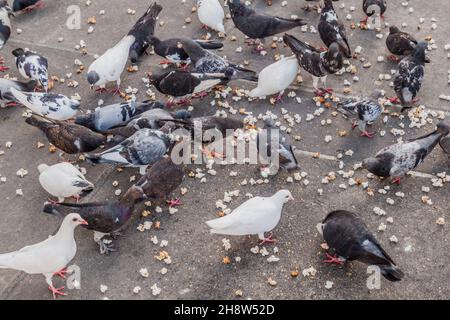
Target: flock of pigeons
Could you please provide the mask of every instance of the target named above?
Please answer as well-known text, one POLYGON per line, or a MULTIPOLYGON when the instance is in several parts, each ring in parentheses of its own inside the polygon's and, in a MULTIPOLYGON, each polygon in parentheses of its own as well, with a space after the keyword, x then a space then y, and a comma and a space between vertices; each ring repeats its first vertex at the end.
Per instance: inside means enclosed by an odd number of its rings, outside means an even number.
MULTIPOLYGON (((222 47, 224 43, 214 40, 194 40, 187 38, 160 39, 154 34, 156 21, 162 7, 156 3, 152 4, 126 36, 92 63, 87 71, 87 81, 99 91, 106 91, 106 85, 113 81, 116 85, 112 92, 120 93, 121 77, 129 58, 133 64, 140 60, 150 46, 164 59, 162 63, 178 65, 183 68, 171 68, 160 74, 149 74, 149 81, 158 91, 171 97, 166 103, 151 101, 138 102, 130 101, 98 108, 91 113, 79 114, 80 103, 63 95, 48 92, 49 81, 47 59, 34 52, 17 49, 13 51, 19 72, 29 83, 0 78, 0 97, 2 104, 9 106, 19 104, 33 111, 25 122, 42 130, 53 145, 67 154, 82 154, 92 163, 106 163, 124 167, 138 167, 142 176, 119 200, 91 203, 78 203, 80 195, 93 189, 94 185, 69 161, 49 166, 42 163, 38 168, 40 183, 47 192, 59 200, 45 203, 44 212, 65 216, 58 232, 41 243, 25 247, 18 251, 0 255, 0 268, 10 268, 33 274, 43 274, 53 295, 65 295, 60 288, 55 288, 52 283, 53 274, 64 276, 65 268, 76 254, 74 230, 79 224, 93 231, 101 253, 108 253, 115 250, 111 241, 104 236, 116 236, 132 216, 136 204, 147 199, 166 199, 184 180, 184 167, 176 164, 167 156, 177 142, 171 133, 175 128, 182 127, 193 133, 195 128, 216 129, 223 133, 228 129, 244 128, 242 120, 212 116, 193 118, 187 110, 171 112, 165 107, 187 104, 192 97, 204 96, 210 88, 237 80, 244 80, 257 83, 256 88, 250 91, 249 98, 277 95, 276 101, 294 80, 300 67, 311 74, 317 95, 324 96, 331 93, 332 89, 326 87, 326 77, 342 69, 344 58, 352 58, 352 52, 344 25, 334 10, 332 0, 324 0, 321 6, 318 30, 325 47, 317 48, 285 32, 307 24, 303 19, 282 18, 256 12, 239 0, 228 0, 228 7, 235 26, 247 37, 255 52, 264 51, 264 39, 282 33, 284 42, 293 51, 293 56, 284 58, 266 67, 259 73, 227 60, 211 51, 222 47), (65 203, 67 197, 76 197, 77 203, 65 203), (97 153, 90 153, 103 146, 105 150, 97 153)), ((342 263, 346 260, 357 260, 380 267, 382 273, 389 281, 400 281, 403 274, 358 216, 348 211, 334 211, 327 215, 319 229, 333 254, 325 262, 342 263)), ((280 221, 283 205, 294 198, 288 190, 281 190, 270 197, 255 197, 248 200, 228 215, 206 222, 212 233, 235 235, 257 234, 262 243, 274 242, 271 235, 266 236, 280 221)), ((392 177, 395 183, 420 164, 439 142, 446 153, 450 153, 449 126, 439 122, 435 131, 407 142, 388 146, 363 162, 363 168, 380 177, 392 177)), ((403 109, 413 107, 424 78, 425 63, 430 62, 426 54, 427 43, 415 41, 414 37, 392 26, 386 43, 393 60, 399 61, 394 81, 396 98, 391 101, 400 103, 403 109)), ((364 136, 371 138, 375 134, 366 131, 366 125, 377 120, 385 107, 379 102, 380 92, 371 97, 355 97, 339 102, 337 110, 355 119, 352 127, 358 127, 364 136)), ((211 29, 224 33, 224 9, 218 0, 198 0, 198 19, 211 29)), ((13 11, 24 10, 26 4, 41 6, 41 1, 14 0, 12 10, 4 0, 0 4, 0 48, 8 40, 10 33, 9 17, 13 11)), ((278 152, 281 169, 292 170, 298 169, 298 163, 288 138, 281 134, 278 152)), ((363 8, 368 17, 375 13, 367 9, 376 3, 381 9, 381 18, 387 7, 386 0, 363 0, 363 8)), ((258 141, 266 141, 268 150, 271 139, 266 136, 267 131, 260 131, 258 141)), ((273 119, 269 117, 264 120, 266 129, 275 128, 273 119)), ((170 206, 180 205, 178 198, 168 201, 170 206)), ((193 137, 209 143, 202 137, 193 137)))

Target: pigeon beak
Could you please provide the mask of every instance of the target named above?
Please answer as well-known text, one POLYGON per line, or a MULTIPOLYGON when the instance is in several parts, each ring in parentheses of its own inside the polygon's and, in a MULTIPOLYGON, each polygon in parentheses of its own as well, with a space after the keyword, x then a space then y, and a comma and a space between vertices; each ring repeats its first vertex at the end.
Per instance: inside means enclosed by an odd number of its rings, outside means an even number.
POLYGON ((80 225, 88 225, 88 222, 86 220, 82 219, 80 222, 80 225))
POLYGON ((293 196, 291 194, 289 197, 289 200, 295 200, 293 196))

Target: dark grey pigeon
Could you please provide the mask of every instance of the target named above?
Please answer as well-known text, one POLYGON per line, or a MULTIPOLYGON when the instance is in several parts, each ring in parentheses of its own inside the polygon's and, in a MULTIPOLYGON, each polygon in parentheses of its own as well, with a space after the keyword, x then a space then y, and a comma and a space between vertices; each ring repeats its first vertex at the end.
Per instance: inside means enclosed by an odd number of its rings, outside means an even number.
POLYGON ((391 26, 389 30, 390 32, 386 40, 386 45, 388 49, 392 54, 387 58, 392 61, 398 62, 399 60, 398 56, 410 55, 416 47, 418 43, 416 39, 408 33, 400 31, 396 26, 391 26))
POLYGON ((238 29, 247 36, 252 39, 262 39, 273 36, 277 34, 285 32, 294 28, 308 24, 301 19, 291 19, 257 13, 256 11, 248 7, 239 0, 230 0, 228 3, 232 19, 237 29, 238 29))
POLYGON ((145 53, 149 46, 151 37, 154 34, 157 17, 162 10, 162 6, 154 2, 148 9, 144 14, 135 24, 128 34, 134 36, 135 39, 129 50, 129 56, 132 63, 137 63, 139 58, 145 53))
POLYGON ((269 117, 264 120, 265 124, 263 130, 258 133, 256 142, 259 156, 269 168, 270 174, 276 174, 280 168, 290 171, 300 168, 294 152, 295 147, 293 147, 287 137, 283 135, 281 131, 275 126, 274 119, 269 117), (271 149, 275 147, 272 144, 272 139, 277 139, 272 136, 272 130, 278 130, 278 147, 276 150, 271 149), (270 161, 276 157, 277 157, 279 162, 278 166, 270 161), (271 152, 275 151, 275 155, 271 152))
POLYGON ((19 72, 24 78, 39 81, 42 86, 44 87, 46 92, 48 91, 48 83, 49 79, 48 72, 48 62, 46 58, 36 53, 29 51, 24 51, 21 47, 12 51, 12 53, 15 57, 15 61, 19 72))
POLYGON ((450 155, 450 137, 446 137, 442 139, 441 138, 440 145, 441 147, 444 151, 445 152, 450 155))
MULTIPOLYGON (((173 38, 165 40, 161 40, 155 36, 152 36, 148 38, 150 42, 153 46, 155 53, 165 59, 160 64, 182 63, 189 64, 190 62, 189 56, 183 48, 181 42, 182 38, 173 38)), ((215 40, 192 40, 205 49, 219 49, 223 47, 223 43, 215 40)))
POLYGON ((383 107, 381 105, 378 101, 378 98, 381 97, 382 93, 380 90, 375 90, 371 97, 354 97, 348 98, 341 102, 337 103, 338 110, 345 115, 354 119, 353 124, 353 129, 357 126, 361 132, 361 136, 365 136, 371 139, 375 134, 367 131, 366 130, 366 125, 375 121, 379 118, 383 111, 383 107))
POLYGON ((321 229, 323 237, 329 247, 335 254, 334 258, 328 254, 329 259, 324 262, 341 264, 346 261, 352 261, 356 260, 364 263, 368 265, 374 265, 379 267, 382 275, 389 281, 399 281, 404 277, 404 273, 400 270, 392 259, 385 251, 367 227, 363 220, 357 214, 342 210, 330 212, 322 223, 321 229))
POLYGON ((374 157, 363 160, 363 168, 380 177, 393 177, 394 179, 392 183, 400 184, 401 178, 405 176, 408 172, 412 170, 422 163, 444 136, 448 136, 450 128, 442 122, 437 124, 437 128, 434 132, 418 138, 410 140, 404 143, 398 143, 382 149, 374 157))
POLYGON ((426 42, 420 42, 416 47, 410 56, 403 58, 398 65, 398 68, 394 80, 394 89, 398 98, 391 99, 391 102, 399 102, 402 106, 402 111, 412 107, 417 100, 416 98, 424 79, 425 71, 425 64, 428 60, 426 56, 426 52, 428 45, 426 42))
POLYGON ((333 74, 339 71, 343 65, 343 56, 337 43, 331 44, 327 52, 322 52, 312 46, 301 41, 289 34, 285 34, 283 37, 284 42, 288 45, 296 56, 300 66, 313 76, 313 84, 316 94, 322 95, 326 92, 331 92, 332 90, 326 87, 326 79, 328 74, 333 74), (319 79, 322 86, 318 87, 319 79))
MULTIPOLYGON (((11 34, 11 27, 10 16, 14 16, 14 15, 6 0, 0 0, 0 48, 1 50, 9 39, 11 34)), ((1 67, 2 71, 7 70, 5 67, 1 67)), ((3 61, 3 57, 0 60, 3 61)))
POLYGON ((171 145, 171 137, 162 131, 149 129, 141 129, 130 137, 117 145, 107 150, 97 154, 85 154, 86 158, 91 162, 95 164, 102 163, 111 163, 119 166, 132 167, 139 167, 141 176, 145 173, 146 168, 160 159, 168 152, 171 145))
POLYGON ((366 23, 369 17, 373 16, 375 14, 379 14, 381 19, 384 19, 384 14, 387 8, 387 1, 385 0, 363 0, 363 10, 366 15, 366 17, 362 22, 366 23))
POLYGON ((115 237, 122 230, 133 215, 135 204, 144 198, 142 189, 133 185, 119 200, 113 200, 101 202, 77 204, 73 203, 45 203, 43 210, 45 213, 65 216, 71 213, 78 213, 82 218, 88 222, 87 229, 94 231, 94 241, 98 243, 101 254, 107 254, 115 250, 111 241, 107 241, 102 238, 109 235, 115 237))
POLYGON ((352 56, 350 47, 348 43, 347 36, 344 24, 339 20, 338 16, 333 7, 332 0, 324 0, 324 8, 321 13, 318 29, 321 38, 325 45, 329 48, 333 43, 337 43, 341 51, 347 58, 351 58, 352 56))
POLYGON ((77 116, 75 119, 75 123, 79 124, 98 132, 105 132, 114 127, 124 125, 130 121, 135 116, 154 108, 160 108, 164 106, 161 102, 156 102, 146 101, 139 103, 132 101, 109 105, 104 107, 98 107, 91 113, 77 116))
POLYGON ((229 80, 242 79, 257 82, 258 78, 256 72, 239 66, 230 62, 215 54, 205 49, 195 41, 186 38, 181 40, 182 47, 188 55, 194 68, 193 72, 210 74, 221 73, 225 74, 229 80))
POLYGON ((34 9, 35 8, 41 8, 45 5, 43 0, 13 0, 12 8, 14 12, 23 11, 30 11, 34 9))
POLYGON ((26 92, 33 92, 37 84, 37 80, 32 80, 26 83, 18 81, 2 78, 0 78, 0 102, 2 107, 11 106, 17 105, 17 101, 14 96, 11 92, 11 88, 14 88, 19 91, 26 92))

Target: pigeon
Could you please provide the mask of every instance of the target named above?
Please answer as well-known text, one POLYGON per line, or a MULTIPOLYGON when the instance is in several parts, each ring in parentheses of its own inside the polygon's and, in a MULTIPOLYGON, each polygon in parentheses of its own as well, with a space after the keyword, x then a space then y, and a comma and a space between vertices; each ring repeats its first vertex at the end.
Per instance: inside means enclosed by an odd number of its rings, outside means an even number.
POLYGON ((199 20, 203 25, 221 33, 225 33, 225 28, 223 22, 225 15, 224 11, 218 0, 197 0, 197 11, 199 20))
POLYGON ((13 0, 13 3, 12 8, 14 12, 22 11, 27 12, 31 11, 36 8, 40 8, 44 7, 45 4, 43 0, 13 0))
POLYGON ((130 167, 139 167, 141 175, 145 174, 145 171, 148 165, 151 165, 163 157, 168 152, 171 145, 171 136, 159 130, 145 129, 141 129, 127 139, 112 148, 97 154, 85 154, 85 157, 91 162, 95 164, 102 163, 110 163, 121 166, 130 167))
POLYGON ((442 138, 448 135, 450 128, 442 122, 437 124, 437 128, 434 132, 418 138, 410 140, 404 143, 398 143, 382 149, 373 157, 364 160, 362 166, 370 172, 380 177, 393 177, 394 179, 392 183, 400 184, 402 177, 415 168, 424 161, 427 156, 434 148, 438 144, 442 138))
POLYGON ((141 103, 138 103, 134 101, 129 101, 110 105, 103 107, 98 107, 91 113, 83 115, 78 115, 75 119, 75 123, 86 127, 92 130, 103 133, 114 127, 124 125, 135 116, 154 108, 159 108, 163 107, 163 103, 157 102, 145 101, 141 103))
POLYGON ((348 43, 345 27, 343 23, 339 19, 333 7, 332 0, 324 0, 325 6, 321 13, 318 29, 321 38, 325 45, 329 48, 333 43, 337 43, 342 53, 348 58, 352 58, 351 50, 348 43))
POLYGON ((439 141, 441 147, 444 151, 446 153, 450 155, 450 137, 446 137, 442 139, 441 138, 440 143, 439 141))
POLYGON ((256 72, 234 64, 211 52, 205 49, 199 44, 191 39, 185 38, 181 40, 182 47, 188 55, 194 68, 193 72, 210 74, 221 73, 225 74, 229 80, 242 79, 250 81, 257 81, 256 72))
POLYGON ((400 60, 397 56, 409 56, 413 52, 416 47, 418 43, 414 37, 409 34, 405 32, 401 32, 398 27, 392 25, 389 29, 389 34, 386 40, 386 45, 388 49, 392 54, 388 58, 389 60, 397 62, 400 60))
POLYGON ((162 10, 162 6, 154 2, 148 9, 144 14, 136 23, 130 31, 128 35, 134 36, 135 39, 133 44, 131 46, 129 52, 130 61, 134 64, 137 63, 139 58, 145 53, 148 48, 150 44, 149 39, 154 33, 156 22, 158 16, 162 10))
POLYGON ((185 97, 199 94, 203 95, 204 91, 206 91, 217 85, 226 83, 228 81, 228 77, 224 74, 215 74, 193 73, 181 70, 173 70, 158 74, 153 74, 149 75, 149 83, 154 85, 157 90, 162 93, 174 97, 181 97, 181 99, 172 99, 165 105, 169 107, 175 104, 182 104, 190 101, 185 97))
POLYGON ((275 175, 280 168, 290 171, 300 168, 294 152, 295 148, 291 144, 287 137, 283 135, 279 129, 275 125, 274 119, 269 116, 264 119, 264 129, 258 132, 256 143, 259 156, 263 163, 264 167, 260 172, 264 175, 275 175), (271 136, 275 133, 274 137, 271 136))
POLYGON ((32 112, 50 119, 59 120, 67 120, 73 118, 76 114, 80 106, 80 102, 60 94, 56 94, 35 92, 23 92, 11 87, 10 89, 11 93, 19 103, 30 109, 32 112))
MULTIPOLYGON (((10 16, 13 16, 12 10, 9 6, 6 0, 0 0, 0 48, 1 50, 9 39, 11 34, 11 27, 10 16)), ((4 67, 3 68, 2 66, 3 70, 0 69, 0 71, 6 71, 4 67)), ((3 61, 3 57, 1 60, 3 61)))
MULTIPOLYGON (((176 164, 168 157, 164 157, 151 166, 146 172, 138 181, 135 186, 142 189, 145 199, 152 199, 156 200, 161 199, 166 199, 181 184, 185 177, 183 166, 176 164)), ((167 201, 170 207, 179 205, 182 203, 177 199, 172 199, 167 201)))
POLYGON ((425 64, 427 61, 426 52, 428 45, 426 42, 419 42, 412 54, 402 59, 398 65, 397 71, 394 77, 394 87, 397 97, 389 100, 393 103, 400 103, 402 107, 401 111, 411 108, 418 99, 416 98, 424 79, 425 69, 425 64))
POLYGON ((74 166, 67 162, 63 162, 50 166, 41 163, 38 167, 38 171, 40 172, 39 181, 42 187, 51 195, 57 197, 59 202, 64 202, 64 199, 68 197, 73 197, 79 201, 81 192, 89 192, 94 189, 94 185, 86 179, 82 173, 74 166))
MULTIPOLYGON (((230 0, 228 3, 232 19, 237 29, 238 29, 251 39, 259 39, 263 41, 264 38, 270 37, 286 31, 308 24, 301 19, 290 19, 256 13, 253 9, 249 8, 239 0, 230 0)), ((262 48, 258 46, 257 50, 260 51, 262 48)))
POLYGON ((357 260, 369 265, 374 265, 379 267, 382 275, 390 281, 399 281, 404 277, 404 273, 399 269, 395 263, 372 234, 359 216, 353 213, 342 210, 330 212, 320 226, 319 232, 321 232, 328 246, 336 255, 332 256, 327 253, 328 259, 324 262, 342 264, 346 261, 350 261, 357 260))
POLYGON ((294 200, 289 190, 281 190, 270 197, 254 197, 248 200, 235 209, 231 213, 220 218, 205 222, 209 228, 211 233, 226 235, 233 235, 237 236, 258 234, 261 244, 276 242, 272 239, 272 235, 266 238, 265 233, 274 229, 280 221, 283 205, 290 200, 294 200))
POLYGON ((317 95, 322 95, 326 93, 332 92, 332 89, 326 87, 326 79, 328 74, 333 74, 339 71, 343 66, 343 56, 339 49, 338 43, 331 44, 327 52, 321 52, 312 46, 307 44, 286 33, 283 37, 284 42, 288 45, 296 56, 300 66, 312 75, 313 79, 313 85, 317 95), (320 89, 318 86, 319 80, 323 85, 320 89))
POLYGON ((380 90, 375 90, 371 97, 354 97, 348 98, 342 101, 337 104, 338 110, 345 115, 352 118, 355 118, 352 125, 353 129, 357 127, 361 132, 361 136, 371 138, 376 134, 371 132, 366 131, 366 125, 373 122, 379 118, 383 111, 382 105, 378 102, 378 98, 382 97, 383 92, 380 90))
MULTIPOLYGON (((155 36, 150 36, 149 41, 153 46, 155 53, 165 59, 160 62, 160 64, 190 64, 190 59, 188 55, 184 49, 181 43, 182 38, 173 38, 165 40, 161 40, 155 36)), ((211 40, 192 40, 205 49, 219 49, 223 47, 223 43, 219 41, 211 40)))
MULTIPOLYGON (((319 2, 319 4, 315 5, 309 5, 309 4, 304 7, 303 6, 303 10, 308 11, 306 12, 313 10, 318 12, 319 14, 324 6, 324 0, 304 0, 307 2, 319 2)), ((340 0, 332 0, 335 1, 335 2, 340 0)))
POLYGON ((77 251, 77 247, 74 237, 74 229, 79 225, 87 225, 87 223, 79 214, 71 213, 66 216, 56 234, 37 244, 27 246, 17 251, 8 253, 0 254, 0 269, 12 269, 22 271, 31 274, 42 274, 45 278, 54 299, 59 295, 68 295, 62 291, 65 287, 57 288, 54 287, 52 281, 53 276, 57 274, 62 276, 67 271, 66 267, 74 257, 77 251))
POLYGON ((113 200, 101 202, 77 204, 73 203, 53 203, 45 202, 43 210, 44 213, 64 216, 74 212, 80 215, 88 223, 86 228, 94 231, 94 240, 99 246, 100 254, 108 254, 115 250, 111 240, 102 239, 106 236, 110 236, 114 237, 120 235, 120 231, 122 230, 133 215, 134 209, 136 203, 143 200, 143 191, 137 187, 133 186, 118 200, 113 200))
POLYGON ((83 126, 68 122, 48 119, 34 115, 25 119, 25 122, 38 128, 44 132, 50 142, 56 147, 69 154, 74 154, 86 152, 90 152, 105 144, 106 142, 106 137, 83 126))
POLYGON ((365 25, 366 24, 368 19, 374 15, 379 19, 380 18, 384 20, 384 16, 383 16, 387 8, 387 0, 363 0, 363 10, 366 15, 366 17, 361 23, 365 25))
POLYGON ((11 52, 15 57, 16 65, 20 74, 26 79, 30 79, 39 81, 44 88, 47 93, 48 90, 49 79, 48 72, 48 62, 46 58, 36 53, 29 51, 24 51, 22 48, 18 48, 11 52))
POLYGON ((28 92, 33 92, 37 84, 37 80, 32 80, 25 83, 23 82, 2 78, 0 78, 0 103, 3 108, 7 106, 13 106, 17 105, 16 99, 12 94, 10 88, 14 88, 19 91, 28 92))
POLYGON ((283 93, 295 79, 297 75, 299 67, 297 60, 295 56, 283 58, 274 63, 267 66, 259 73, 258 80, 258 84, 256 88, 250 91, 249 96, 253 98, 256 97, 263 97, 279 93, 275 101, 281 100, 283 93))

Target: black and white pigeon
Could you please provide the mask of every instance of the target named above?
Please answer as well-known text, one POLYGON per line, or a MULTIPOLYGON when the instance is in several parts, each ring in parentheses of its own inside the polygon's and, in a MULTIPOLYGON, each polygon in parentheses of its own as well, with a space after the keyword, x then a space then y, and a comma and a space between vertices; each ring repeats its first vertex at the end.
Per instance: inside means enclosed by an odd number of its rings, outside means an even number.
MULTIPOLYGON (((62 291, 65 287, 56 288, 53 286, 52 279, 55 274, 62 276, 67 272, 66 267, 75 256, 77 251, 77 246, 74 237, 74 231, 77 226, 82 225, 87 225, 87 222, 74 212, 66 216, 57 232, 43 241, 35 244, 26 246, 19 250, 8 253, 0 254, 0 269, 12 269, 22 271, 28 274, 41 274, 45 277, 48 288, 52 293, 54 299, 59 295, 68 295, 62 291)), ((17 241, 21 241, 23 237, 20 237, 17 241)))
POLYGON ((36 53, 29 51, 25 51, 21 47, 12 51, 12 53, 15 57, 16 65, 20 74, 26 79, 30 79, 39 81, 44 88, 47 93, 48 90, 49 79, 48 72, 48 62, 46 58, 36 53))
POLYGON ((333 43, 337 43, 341 51, 347 58, 351 58, 352 56, 350 47, 348 43, 347 36, 344 24, 340 21, 338 16, 333 7, 332 0, 324 0, 324 8, 321 13, 318 28, 319 33, 321 38, 325 45, 329 48, 333 43))
POLYGON ((324 262, 342 264, 346 261, 352 261, 356 260, 366 264, 378 266, 382 275, 389 281, 399 281, 405 276, 392 259, 385 251, 370 231, 362 219, 354 213, 342 210, 330 212, 319 226, 319 230, 330 249, 334 252, 334 256, 327 254, 328 259, 324 262))
POLYGON ((155 2, 148 9, 144 14, 136 23, 133 27, 128 34, 135 37, 135 42, 130 46, 129 56, 132 63, 137 63, 139 58, 146 52, 150 44, 150 37, 154 34, 156 22, 158 16, 162 10, 162 6, 155 2))
POLYGON ((0 78, 0 103, 3 108, 7 106, 13 106, 17 105, 17 101, 11 92, 11 88, 14 88, 19 91, 28 92, 33 92, 37 84, 37 80, 32 80, 26 83, 14 80, 7 79, 3 78, 0 78))
POLYGON ((91 162, 95 164, 102 163, 110 163, 118 166, 131 167, 139 167, 141 175, 145 174, 146 168, 162 158, 169 150, 172 144, 171 136, 159 130, 145 129, 141 129, 131 136, 117 145, 103 152, 95 154, 86 154, 85 157, 91 162))
POLYGON ((280 168, 288 171, 295 170, 300 168, 294 152, 295 148, 286 136, 276 127, 274 119, 270 116, 269 116, 264 119, 264 128, 258 132, 257 139, 256 141, 259 158, 263 165, 261 172, 264 175, 273 175, 277 174, 280 168), (272 136, 275 132, 276 136, 272 136))
MULTIPOLYGON (((9 39, 11 34, 11 27, 10 16, 13 16, 12 10, 9 6, 7 1, 5 0, 1 0, 0 3, 0 48, 1 50, 9 39)), ((3 57, 0 60, 3 61, 3 57)))
POLYGON ((445 137, 439 142, 441 147, 444 151, 445 153, 449 154, 450 157, 450 137, 445 137))
POLYGON ((450 127, 441 122, 437 124, 437 128, 434 132, 418 138, 410 140, 404 143, 398 143, 382 149, 373 157, 364 160, 362 166, 367 170, 377 176, 382 177, 393 177, 393 183, 400 184, 401 178, 405 176, 408 172, 412 170, 422 163, 440 141, 449 134, 450 127))
POLYGON ((417 100, 417 95, 423 82, 425 73, 425 64, 428 60, 426 53, 428 45, 426 42, 419 42, 419 43, 410 55, 402 59, 398 65, 397 71, 394 78, 394 89, 398 98, 389 99, 392 103, 400 103, 402 107, 401 111, 412 107, 417 100))
MULTIPOLYGON (((190 64, 190 60, 188 55, 184 49, 181 43, 182 38, 173 38, 165 40, 161 40, 155 36, 150 36, 149 41, 153 46, 155 53, 165 59, 159 63, 162 64, 190 64)), ((213 40, 192 40, 200 45, 203 49, 219 49, 223 47, 223 43, 219 41, 213 40)))
MULTIPOLYGON (((237 29, 238 29, 248 37, 255 40, 259 39, 264 41, 264 38, 270 37, 274 35, 308 24, 301 19, 291 19, 257 13, 256 11, 248 7, 239 0, 230 0, 228 3, 232 19, 237 29)), ((261 50, 260 46, 257 50, 261 50)))
POLYGON ((165 105, 170 106, 176 104, 180 104, 190 100, 186 98, 193 95, 203 95, 205 91, 210 89, 217 85, 228 83, 227 82, 229 78, 226 74, 215 74, 193 73, 182 70, 173 70, 171 71, 167 71, 160 74, 153 74, 149 75, 149 83, 153 85, 160 92, 167 95, 182 99, 172 99, 165 105))
POLYGON ((375 90, 371 97, 359 96, 361 97, 354 97, 348 98, 341 102, 337 103, 337 109, 346 116, 354 119, 353 121, 352 128, 358 127, 361 132, 361 136, 372 138, 375 133, 370 132, 366 131, 366 125, 375 121, 379 118, 383 111, 382 105, 378 102, 378 98, 380 98, 384 93, 380 90, 375 90))
POLYGON ((145 101, 141 103, 138 103, 134 101, 129 101, 110 105, 103 107, 98 107, 91 113, 82 115, 78 115, 75 119, 75 123, 86 127, 92 130, 103 133, 114 127, 124 125, 130 121, 135 116, 154 108, 159 108, 164 106, 162 103, 158 102, 145 101))
POLYGON ((38 116, 34 115, 25 119, 26 123, 36 127, 43 131, 51 144, 68 154, 76 154, 86 152, 90 152, 105 144, 106 142, 106 137, 83 126, 77 124, 64 121, 53 120, 38 116))
POLYGON ((30 109, 33 113, 55 120, 67 120, 74 117, 80 107, 80 102, 77 100, 71 99, 63 95, 58 94, 35 92, 23 92, 11 87, 10 89, 11 93, 19 103, 30 109))
POLYGON ((389 34, 386 40, 386 45, 388 49, 392 54, 388 58, 389 60, 397 62, 400 60, 397 56, 407 56, 411 54, 417 46, 418 42, 415 38, 406 32, 402 32, 399 28, 395 26, 391 26, 389 29, 389 34))
POLYGON ((31 11, 36 8, 38 9, 44 7, 45 4, 43 0, 13 0, 12 8, 14 12, 22 11, 27 12, 31 11))
POLYGON ((384 13, 386 12, 387 8, 387 0, 363 0, 363 10, 366 15, 366 18, 362 21, 360 21, 364 24, 366 24, 369 18, 375 15, 378 19, 383 19, 384 21, 384 13))
POLYGON ((205 49, 198 43, 191 39, 185 38, 181 40, 181 42, 183 48, 190 58, 193 68, 193 72, 211 74, 218 74, 222 73, 226 75, 229 80, 243 79, 245 80, 257 82, 258 80, 257 73, 253 71, 232 63, 213 53, 205 49))
MULTIPOLYGON (((145 199, 162 200, 166 200, 174 190, 178 188, 185 178, 184 165, 174 164, 170 157, 164 157, 151 166, 146 172, 138 181, 134 186, 142 189, 145 199)), ((171 207, 179 205, 182 203, 177 199, 171 199, 167 201, 171 207)))
POLYGON ((132 216, 134 211, 135 204, 143 199, 143 192, 141 188, 133 186, 118 200, 113 200, 100 202, 76 204, 78 203, 55 203, 45 202, 43 212, 49 214, 61 215, 65 216, 71 213, 79 214, 87 223, 86 228, 94 231, 94 240, 99 246, 100 254, 107 254, 115 250, 111 240, 103 239, 106 236, 116 237, 125 226, 132 216))
POLYGON ((339 71, 343 66, 343 55, 339 48, 338 44, 336 43, 331 44, 327 52, 322 52, 312 46, 301 41, 289 34, 285 34, 283 37, 284 42, 288 45, 296 56, 300 66, 313 76, 313 84, 316 94, 322 95, 327 92, 331 92, 333 90, 326 87, 326 79, 329 74, 333 74, 339 71), (318 86, 320 79, 321 87, 318 86))

